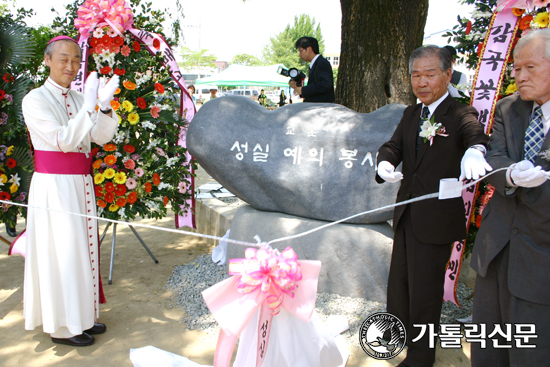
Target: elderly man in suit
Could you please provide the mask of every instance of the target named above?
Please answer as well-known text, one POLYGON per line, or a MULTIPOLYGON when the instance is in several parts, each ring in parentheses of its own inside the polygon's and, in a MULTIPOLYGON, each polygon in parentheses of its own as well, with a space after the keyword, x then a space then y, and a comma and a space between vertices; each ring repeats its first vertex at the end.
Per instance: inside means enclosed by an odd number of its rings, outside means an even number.
MULTIPOLYGON (((436 46, 424 46, 415 50, 409 59, 409 66, 413 91, 421 103, 407 108, 391 139, 379 149, 376 182, 402 182, 397 195, 397 203, 439 191, 440 180, 444 178, 477 178, 490 169, 483 157, 488 139, 477 119, 478 113, 473 107, 461 104, 449 96, 447 89, 452 73, 452 62, 450 54, 445 50, 436 46), (432 134, 426 134, 428 126, 440 123, 440 129, 431 128, 432 134), (402 172, 396 172, 395 167, 402 162, 402 172)), ((453 242, 465 238, 466 234, 464 203, 461 197, 443 200, 431 199, 395 207, 393 223, 395 235, 388 281, 387 300, 387 311, 400 319, 406 328, 408 350, 406 359, 398 366, 432 366, 435 360, 435 349, 430 347, 428 333, 416 341, 421 329, 413 324, 434 324, 437 332, 442 304, 445 267, 451 253, 453 242)))
POLYGON ((291 80, 288 84, 294 89, 294 93, 303 97, 305 102, 320 102, 335 103, 334 85, 332 69, 329 61, 319 54, 319 47, 317 39, 310 37, 302 37, 296 41, 295 46, 298 49, 300 58, 304 61, 310 62, 307 85, 302 87, 298 87, 295 81, 291 80))
MULTIPOLYGON (((550 125, 550 29, 534 31, 520 39, 514 51, 514 64, 515 78, 519 93, 499 101, 496 108, 493 130, 486 160, 495 168, 509 167, 504 171, 498 172, 486 179, 495 187, 495 193, 482 214, 482 223, 477 235, 470 265, 477 273, 473 314, 473 322, 486 324, 487 336, 493 332, 495 324, 500 324, 503 331, 509 338, 499 338, 499 344, 509 344, 511 348, 496 348, 489 339, 486 348, 482 348, 479 343, 472 343, 472 366, 550 366, 550 278, 548 274, 550 263, 550 185, 547 181, 550 167, 550 139, 546 138, 550 125), (519 340, 505 341, 518 334, 518 324, 535 325, 537 338, 526 343, 519 340), (535 349, 525 349, 517 346, 522 343, 536 345, 535 349)), ((525 333, 529 326, 522 326, 525 333)))

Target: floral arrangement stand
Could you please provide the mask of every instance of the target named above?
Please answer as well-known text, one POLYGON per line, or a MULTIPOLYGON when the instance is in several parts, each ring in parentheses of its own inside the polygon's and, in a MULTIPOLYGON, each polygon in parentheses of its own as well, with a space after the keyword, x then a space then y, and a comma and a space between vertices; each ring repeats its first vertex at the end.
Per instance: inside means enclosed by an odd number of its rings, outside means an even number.
MULTIPOLYGON (((112 284, 112 279, 114 263, 114 257, 113 255, 115 251, 116 237, 116 233, 117 223, 113 223, 109 222, 105 228, 99 242, 101 245, 109 227, 113 224, 112 236, 111 255, 109 271, 109 275, 108 284, 112 284)), ((158 264, 158 261, 154 255, 132 225, 128 224, 129 227, 156 264, 158 264)))
POLYGON ((0 240, 5 243, 9 246, 11 246, 11 242, 10 242, 2 236, 0 236, 0 240))

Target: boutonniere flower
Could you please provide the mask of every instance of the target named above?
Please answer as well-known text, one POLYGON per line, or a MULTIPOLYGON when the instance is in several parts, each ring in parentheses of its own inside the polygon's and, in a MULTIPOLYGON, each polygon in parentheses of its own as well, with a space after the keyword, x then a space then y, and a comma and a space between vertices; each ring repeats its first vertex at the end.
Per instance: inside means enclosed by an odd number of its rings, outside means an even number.
POLYGON ((440 135, 439 136, 447 137, 449 135, 445 133, 445 127, 443 127, 441 123, 435 123, 434 119, 434 115, 432 115, 431 119, 426 119, 421 127, 421 130, 419 134, 423 139, 425 143, 430 141, 430 147, 433 143, 434 136, 440 135))
POLYGON ((550 148, 549 150, 545 150, 540 152, 539 155, 543 159, 547 161, 550 161, 550 148))

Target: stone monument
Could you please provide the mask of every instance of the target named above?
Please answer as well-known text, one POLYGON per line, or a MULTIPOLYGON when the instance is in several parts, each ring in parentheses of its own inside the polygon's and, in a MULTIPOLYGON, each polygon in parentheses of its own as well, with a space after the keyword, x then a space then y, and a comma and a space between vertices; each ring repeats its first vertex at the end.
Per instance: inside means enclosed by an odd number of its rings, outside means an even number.
MULTIPOLYGON (((213 178, 238 197, 250 204, 237 212, 231 225, 230 238, 251 242, 256 234, 264 241, 295 234, 359 213, 394 204, 398 185, 378 184, 374 181, 377 149, 390 138, 401 118, 405 105, 388 105, 368 114, 361 114, 337 104, 305 103, 291 104, 270 112, 249 99, 236 96, 216 98, 203 105, 189 126, 187 134, 187 146, 193 157, 213 178)), ((274 247, 281 249, 292 246, 301 259, 317 259, 323 262, 319 291, 385 302, 385 292, 391 252, 392 231, 387 221, 393 217, 391 209, 354 218, 321 231, 290 241, 277 243, 274 247)), ((244 248, 229 244, 228 258, 243 257, 244 248)))

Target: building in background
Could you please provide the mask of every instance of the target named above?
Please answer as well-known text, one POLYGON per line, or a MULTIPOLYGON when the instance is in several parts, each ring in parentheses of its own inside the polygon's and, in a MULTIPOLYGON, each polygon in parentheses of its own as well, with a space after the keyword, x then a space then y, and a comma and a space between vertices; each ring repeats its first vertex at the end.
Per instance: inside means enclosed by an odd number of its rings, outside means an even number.
POLYGON ((328 52, 326 53, 324 53, 323 56, 330 62, 333 69, 338 69, 339 67, 340 57, 340 53, 328 52))

